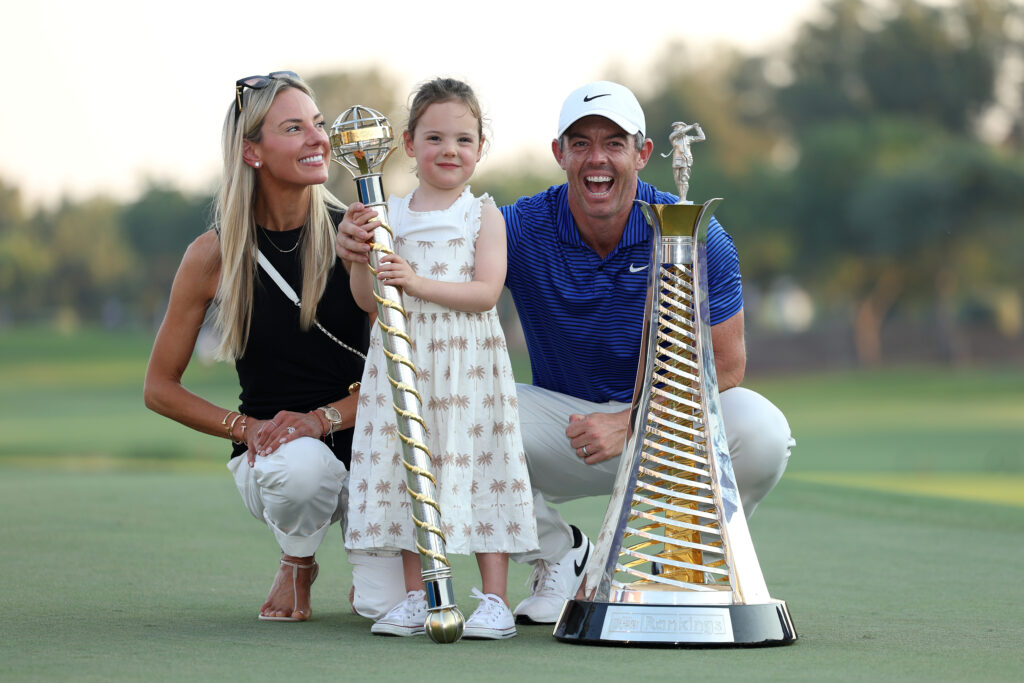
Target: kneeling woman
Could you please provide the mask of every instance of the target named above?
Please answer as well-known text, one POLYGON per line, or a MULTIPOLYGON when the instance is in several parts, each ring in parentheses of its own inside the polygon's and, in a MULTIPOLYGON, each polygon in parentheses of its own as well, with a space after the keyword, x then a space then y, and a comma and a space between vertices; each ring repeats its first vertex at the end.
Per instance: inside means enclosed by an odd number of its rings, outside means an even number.
MULTIPOLYGON (((271 529, 281 549, 280 566, 259 619, 302 622, 311 616, 310 588, 319 571, 314 555, 331 525, 341 518, 357 398, 348 388, 361 377, 368 336, 368 319, 351 298, 347 271, 334 252, 335 226, 345 207, 321 186, 328 178, 330 151, 324 120, 307 85, 292 71, 238 80, 235 98, 225 118, 222 143, 224 166, 214 226, 189 245, 174 280, 166 315, 157 335, 147 371, 144 394, 147 407, 198 431, 232 440, 234 445, 228 467, 250 512, 271 529), (220 357, 235 362, 241 388, 241 404, 236 411, 220 407, 187 390, 181 382, 209 307, 215 303, 220 357)), ((402 574, 398 558, 353 556, 355 607, 362 615, 375 619, 405 597, 380 590, 382 580, 402 574)))

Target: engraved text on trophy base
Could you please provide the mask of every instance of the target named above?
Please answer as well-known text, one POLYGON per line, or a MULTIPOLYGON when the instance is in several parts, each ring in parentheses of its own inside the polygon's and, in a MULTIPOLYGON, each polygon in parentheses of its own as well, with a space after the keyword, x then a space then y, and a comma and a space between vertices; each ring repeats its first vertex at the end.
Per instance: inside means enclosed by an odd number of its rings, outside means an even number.
POLYGON ((628 641, 637 639, 650 642, 728 643, 734 640, 730 614, 727 609, 705 608, 687 608, 673 609, 626 606, 609 606, 601 635, 601 639, 628 641))

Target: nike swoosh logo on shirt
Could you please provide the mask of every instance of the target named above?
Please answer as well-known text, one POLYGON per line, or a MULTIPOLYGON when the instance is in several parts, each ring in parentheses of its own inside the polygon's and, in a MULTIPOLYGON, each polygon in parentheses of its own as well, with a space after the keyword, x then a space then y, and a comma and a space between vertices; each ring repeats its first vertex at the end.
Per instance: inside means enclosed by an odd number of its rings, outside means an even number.
POLYGON ((584 102, 587 103, 595 99, 600 98, 598 97, 610 96, 611 93, 604 93, 606 94, 601 94, 593 96, 585 96, 583 99, 584 102))
POLYGON ((635 267, 632 263, 629 268, 630 272, 633 273, 637 273, 642 271, 648 268, 648 264, 641 267, 635 267))
POLYGON ((581 562, 574 562, 574 568, 576 576, 580 576, 586 567, 592 547, 588 542, 588 546, 585 554, 581 562))

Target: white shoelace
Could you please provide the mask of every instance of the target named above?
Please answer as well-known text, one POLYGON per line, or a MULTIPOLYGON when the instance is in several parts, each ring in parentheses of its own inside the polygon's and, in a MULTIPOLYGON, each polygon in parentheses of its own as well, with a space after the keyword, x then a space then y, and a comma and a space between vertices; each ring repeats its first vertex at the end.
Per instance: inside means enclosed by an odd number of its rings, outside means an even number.
POLYGON ((421 590, 407 592, 407 598, 397 605, 388 613, 387 617, 397 618, 414 617, 426 610, 425 599, 425 591, 421 590))
POLYGON ((530 588, 532 597, 547 594, 558 595, 555 585, 555 572, 553 572, 549 563, 543 560, 539 560, 535 562, 533 571, 530 576, 526 585, 530 588))
POLYGON ((507 610, 507 608, 499 597, 492 594, 485 594, 473 586, 471 590, 471 597, 481 602, 477 609, 471 616, 472 622, 481 622, 485 625, 492 626, 500 625, 501 620, 507 610))

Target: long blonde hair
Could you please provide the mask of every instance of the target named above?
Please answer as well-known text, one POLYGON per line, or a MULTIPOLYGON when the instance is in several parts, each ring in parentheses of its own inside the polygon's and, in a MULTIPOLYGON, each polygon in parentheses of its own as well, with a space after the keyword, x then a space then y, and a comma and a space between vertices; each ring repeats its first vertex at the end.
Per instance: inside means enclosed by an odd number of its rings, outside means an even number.
MULTIPOLYGON (((254 283, 257 276, 257 230, 254 213, 257 186, 256 171, 243 161, 244 140, 259 142, 262 137, 262 124, 278 93, 287 88, 296 88, 315 100, 312 90, 303 80, 278 76, 262 89, 245 89, 242 95, 242 111, 236 114, 235 101, 229 108, 222 128, 223 180, 218 195, 213 225, 219 230, 221 264, 216 299, 217 306, 215 322, 221 336, 217 358, 233 360, 243 355, 246 349, 253 306, 254 283)), ((335 261, 334 241, 335 229, 327 207, 345 209, 344 205, 321 185, 311 185, 309 189, 309 203, 305 228, 301 233, 300 260, 302 271, 300 326, 305 331, 312 326, 318 304, 335 261)))

